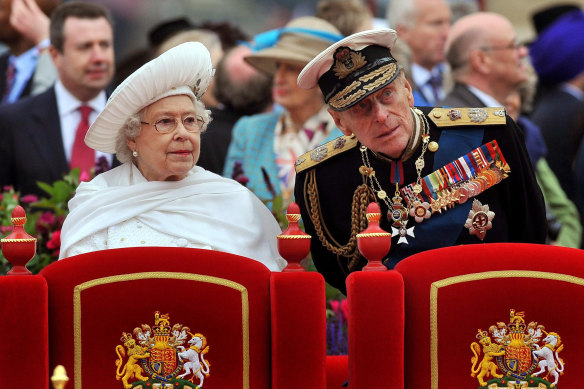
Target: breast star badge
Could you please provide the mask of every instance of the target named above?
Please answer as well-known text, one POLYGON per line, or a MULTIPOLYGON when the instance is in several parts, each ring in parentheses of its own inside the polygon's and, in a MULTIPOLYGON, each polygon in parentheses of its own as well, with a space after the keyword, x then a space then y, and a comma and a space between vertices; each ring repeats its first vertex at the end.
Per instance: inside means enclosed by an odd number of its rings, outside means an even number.
POLYGON ((486 237, 486 232, 492 228, 492 221, 495 217, 495 213, 489 210, 489 206, 487 204, 483 205, 481 202, 474 198, 470 212, 464 226, 469 229, 469 233, 478 237, 481 241, 486 237))

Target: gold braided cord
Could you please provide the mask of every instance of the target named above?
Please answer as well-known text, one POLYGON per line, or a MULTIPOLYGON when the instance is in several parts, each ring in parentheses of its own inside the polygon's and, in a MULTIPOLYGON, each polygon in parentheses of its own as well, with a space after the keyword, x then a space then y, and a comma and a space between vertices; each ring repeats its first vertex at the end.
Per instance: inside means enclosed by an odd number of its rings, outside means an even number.
POLYGON ((374 78, 382 74, 385 74, 385 79, 386 79, 392 76, 395 72, 397 68, 397 64, 395 63, 391 63, 381 67, 376 70, 366 74, 360 77, 359 80, 365 82, 369 81, 374 78))
POLYGON ((336 255, 345 257, 350 260, 348 266, 350 271, 358 264, 360 256, 357 247, 357 234, 362 231, 367 227, 366 212, 368 203, 375 200, 374 195, 369 187, 365 184, 358 186, 354 193, 351 208, 351 231, 349 240, 344 246, 336 241, 328 229, 323 219, 319 202, 318 189, 316 184, 315 171, 311 170, 307 174, 304 187, 305 201, 309 208, 309 214, 315 228, 319 240, 326 249, 336 255))
POLYGON ((359 90, 353 94, 347 97, 345 96, 352 91, 351 90, 347 91, 348 88, 354 89, 357 88, 352 85, 358 82, 355 82, 344 90, 338 93, 329 101, 329 105, 335 108, 339 109, 344 107, 354 102, 366 94, 366 91, 362 89, 359 90))

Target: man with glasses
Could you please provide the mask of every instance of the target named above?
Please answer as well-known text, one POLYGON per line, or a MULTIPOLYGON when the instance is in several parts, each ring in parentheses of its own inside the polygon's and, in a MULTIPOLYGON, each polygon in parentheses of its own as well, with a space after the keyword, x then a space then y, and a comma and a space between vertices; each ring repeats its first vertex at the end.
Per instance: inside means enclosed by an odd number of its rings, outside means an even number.
POLYGON ((525 46, 517 43, 515 31, 510 21, 500 14, 485 12, 477 12, 460 18, 451 28, 446 45, 446 59, 450 65, 455 85, 451 92, 441 101, 440 105, 451 107, 502 107, 509 93, 529 78, 525 62, 528 52, 525 46))

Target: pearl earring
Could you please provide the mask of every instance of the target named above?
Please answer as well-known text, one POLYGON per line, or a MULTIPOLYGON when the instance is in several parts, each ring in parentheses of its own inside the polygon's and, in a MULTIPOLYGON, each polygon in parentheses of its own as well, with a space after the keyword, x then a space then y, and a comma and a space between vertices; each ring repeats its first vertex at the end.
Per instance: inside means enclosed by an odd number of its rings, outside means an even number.
POLYGON ((138 157, 138 152, 134 150, 132 153, 133 157, 136 157, 134 158, 138 157))

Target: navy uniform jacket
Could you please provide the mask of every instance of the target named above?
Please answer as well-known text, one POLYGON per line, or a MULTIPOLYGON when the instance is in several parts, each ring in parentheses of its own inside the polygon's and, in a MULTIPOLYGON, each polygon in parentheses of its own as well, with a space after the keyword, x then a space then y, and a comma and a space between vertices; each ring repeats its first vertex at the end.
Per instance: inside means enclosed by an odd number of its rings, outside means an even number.
MULTIPOLYGON (((392 269, 401 259, 418 252, 450 245, 501 242, 545 243, 546 222, 544 201, 529 160, 523 139, 514 123, 500 108, 498 118, 490 114, 489 118, 479 123, 471 123, 467 120, 451 120, 447 118, 448 109, 426 107, 421 109, 428 119, 430 140, 438 143, 439 147, 436 152, 426 151, 424 158, 425 166, 421 173, 423 177, 492 140, 496 140, 503 155, 511 170, 508 177, 474 197, 495 213, 491 228, 482 241, 464 227, 474 199, 434 214, 428 219, 417 224, 411 216, 406 227, 414 226, 415 238, 407 237, 408 244, 397 244, 398 238, 393 236, 391 248, 383 264, 392 269)), ((335 247, 346 245, 351 237, 352 204, 355 190, 366 181, 358 169, 363 165, 358 139, 344 136, 341 142, 328 142, 328 154, 318 162, 311 159, 311 152, 298 158, 295 199, 300 208, 305 231, 312 236, 311 251, 313 262, 328 283, 345 293, 345 278, 352 271, 361 269, 367 262, 362 256, 338 255, 325 247, 317 235, 314 222, 309 215, 309 211, 321 227, 325 241, 335 247), (316 190, 310 191, 313 195, 310 202, 308 183, 312 180, 316 183, 316 190)), ((390 183, 390 162, 368 151, 370 163, 382 188, 391 200, 396 185, 390 183)), ((414 163, 421 153, 420 145, 411 157, 403 163, 404 185, 414 183, 418 177, 414 163)), ((381 228, 392 233, 391 224, 386 217, 388 207, 383 201, 376 199, 382 211, 381 228)), ((458 108, 464 118, 468 109, 458 108)))

